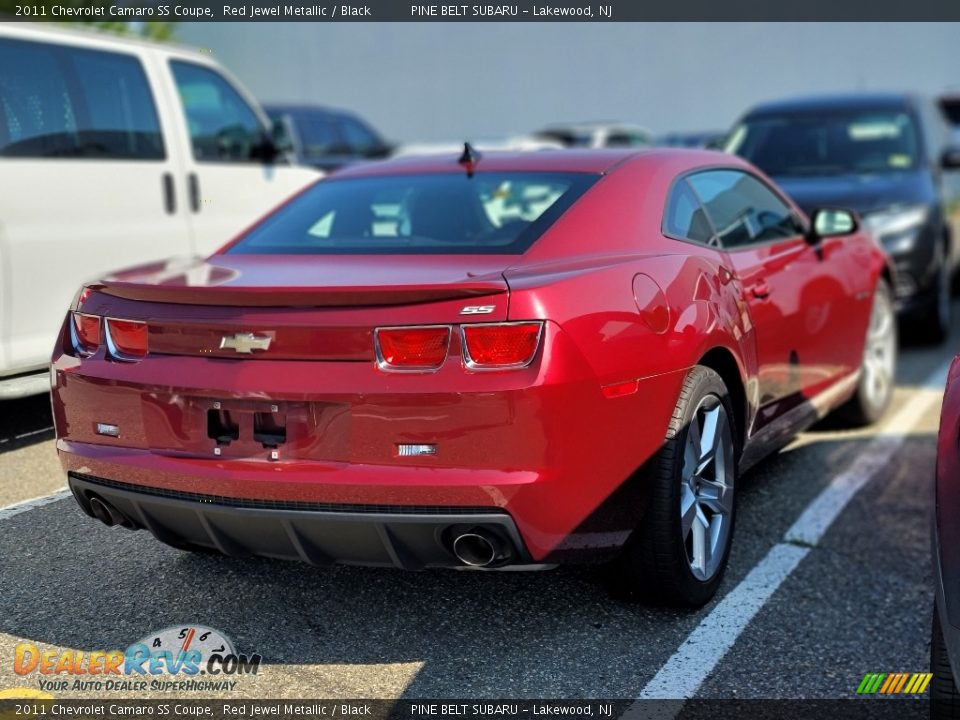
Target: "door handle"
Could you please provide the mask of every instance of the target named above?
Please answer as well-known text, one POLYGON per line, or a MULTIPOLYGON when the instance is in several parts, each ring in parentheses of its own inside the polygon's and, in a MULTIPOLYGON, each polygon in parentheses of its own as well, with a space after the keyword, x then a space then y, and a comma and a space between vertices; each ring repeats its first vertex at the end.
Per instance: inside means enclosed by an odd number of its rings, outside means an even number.
POLYGON ((201 204, 199 182, 196 173, 189 173, 187 180, 188 186, 188 192, 191 210, 195 213, 199 213, 201 204))
POLYGON ((751 286, 750 290, 753 296, 758 299, 766 299, 770 294, 770 286, 763 280, 759 280, 751 286))
POLYGON ((168 172, 162 174, 162 191, 164 208, 167 214, 174 214, 176 211, 176 200, 174 182, 172 174, 168 172))

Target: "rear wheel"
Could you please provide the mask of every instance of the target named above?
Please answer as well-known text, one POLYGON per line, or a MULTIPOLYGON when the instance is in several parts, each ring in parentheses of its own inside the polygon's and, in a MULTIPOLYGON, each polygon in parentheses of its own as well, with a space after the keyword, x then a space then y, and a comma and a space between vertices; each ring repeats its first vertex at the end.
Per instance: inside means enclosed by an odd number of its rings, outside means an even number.
POLYGON ((686 378, 662 448, 647 467, 652 485, 650 503, 643 518, 614 567, 613 581, 619 590, 669 605, 701 606, 713 597, 723 577, 729 555, 735 516, 736 452, 734 423, 727 390, 720 376, 708 367, 696 366, 686 378))
POLYGON ((930 684, 931 718, 938 720, 953 720, 960 719, 960 694, 956 685, 950 664, 947 649, 939 619, 939 613, 935 605, 933 612, 933 616, 931 636, 931 652, 930 669, 933 676, 930 684))
POLYGON ((844 421, 855 426, 872 424, 881 418, 891 401, 895 379, 897 348, 897 328, 891 290, 886 281, 881 278, 877 282, 864 348, 859 381, 856 392, 849 402, 840 409, 839 413, 844 421))

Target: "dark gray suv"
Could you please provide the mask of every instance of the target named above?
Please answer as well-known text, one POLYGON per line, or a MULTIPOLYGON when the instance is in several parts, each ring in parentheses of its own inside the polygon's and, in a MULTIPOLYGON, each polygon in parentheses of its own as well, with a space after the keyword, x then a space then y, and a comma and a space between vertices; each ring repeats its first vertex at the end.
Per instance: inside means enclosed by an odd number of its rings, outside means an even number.
POLYGON ((763 104, 752 109, 739 121, 728 136, 726 150, 747 158, 767 173, 807 212, 816 208, 835 207, 854 209, 894 260, 897 271, 895 291, 898 310, 926 340, 941 342, 949 329, 951 280, 960 255, 960 152, 950 144, 948 126, 934 102, 906 94, 851 94, 787 100, 763 104))

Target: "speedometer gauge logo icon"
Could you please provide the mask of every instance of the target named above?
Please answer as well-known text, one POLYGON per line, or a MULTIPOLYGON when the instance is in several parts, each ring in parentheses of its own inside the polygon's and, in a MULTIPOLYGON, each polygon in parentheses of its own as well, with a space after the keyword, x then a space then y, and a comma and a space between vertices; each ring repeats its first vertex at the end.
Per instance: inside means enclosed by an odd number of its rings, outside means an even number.
POLYGON ((169 652, 175 657, 181 653, 185 656, 192 651, 199 651, 201 661, 205 661, 215 654, 224 657, 237 655, 233 643, 221 632, 215 629, 200 625, 170 626, 158 632, 150 634, 139 641, 153 653, 169 652))

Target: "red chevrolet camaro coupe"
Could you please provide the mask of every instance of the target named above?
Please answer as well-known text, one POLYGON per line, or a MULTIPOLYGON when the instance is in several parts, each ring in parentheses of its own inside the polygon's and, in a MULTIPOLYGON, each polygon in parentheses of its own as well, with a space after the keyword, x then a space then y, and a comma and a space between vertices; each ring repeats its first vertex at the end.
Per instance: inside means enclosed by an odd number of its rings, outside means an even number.
POLYGON ((402 568, 538 566, 608 557, 622 588, 677 604, 702 605, 716 592, 730 552, 739 474, 817 419, 839 407, 857 423, 879 418, 891 396, 896 347, 889 264, 850 212, 828 208, 809 219, 752 165, 729 155, 687 150, 548 152, 478 156, 467 147, 462 156, 398 160, 352 168, 315 184, 261 220, 212 257, 189 265, 158 265, 126 271, 84 288, 67 316, 53 356, 52 380, 58 452, 83 511, 109 525, 148 530, 160 540, 180 549, 402 568))

